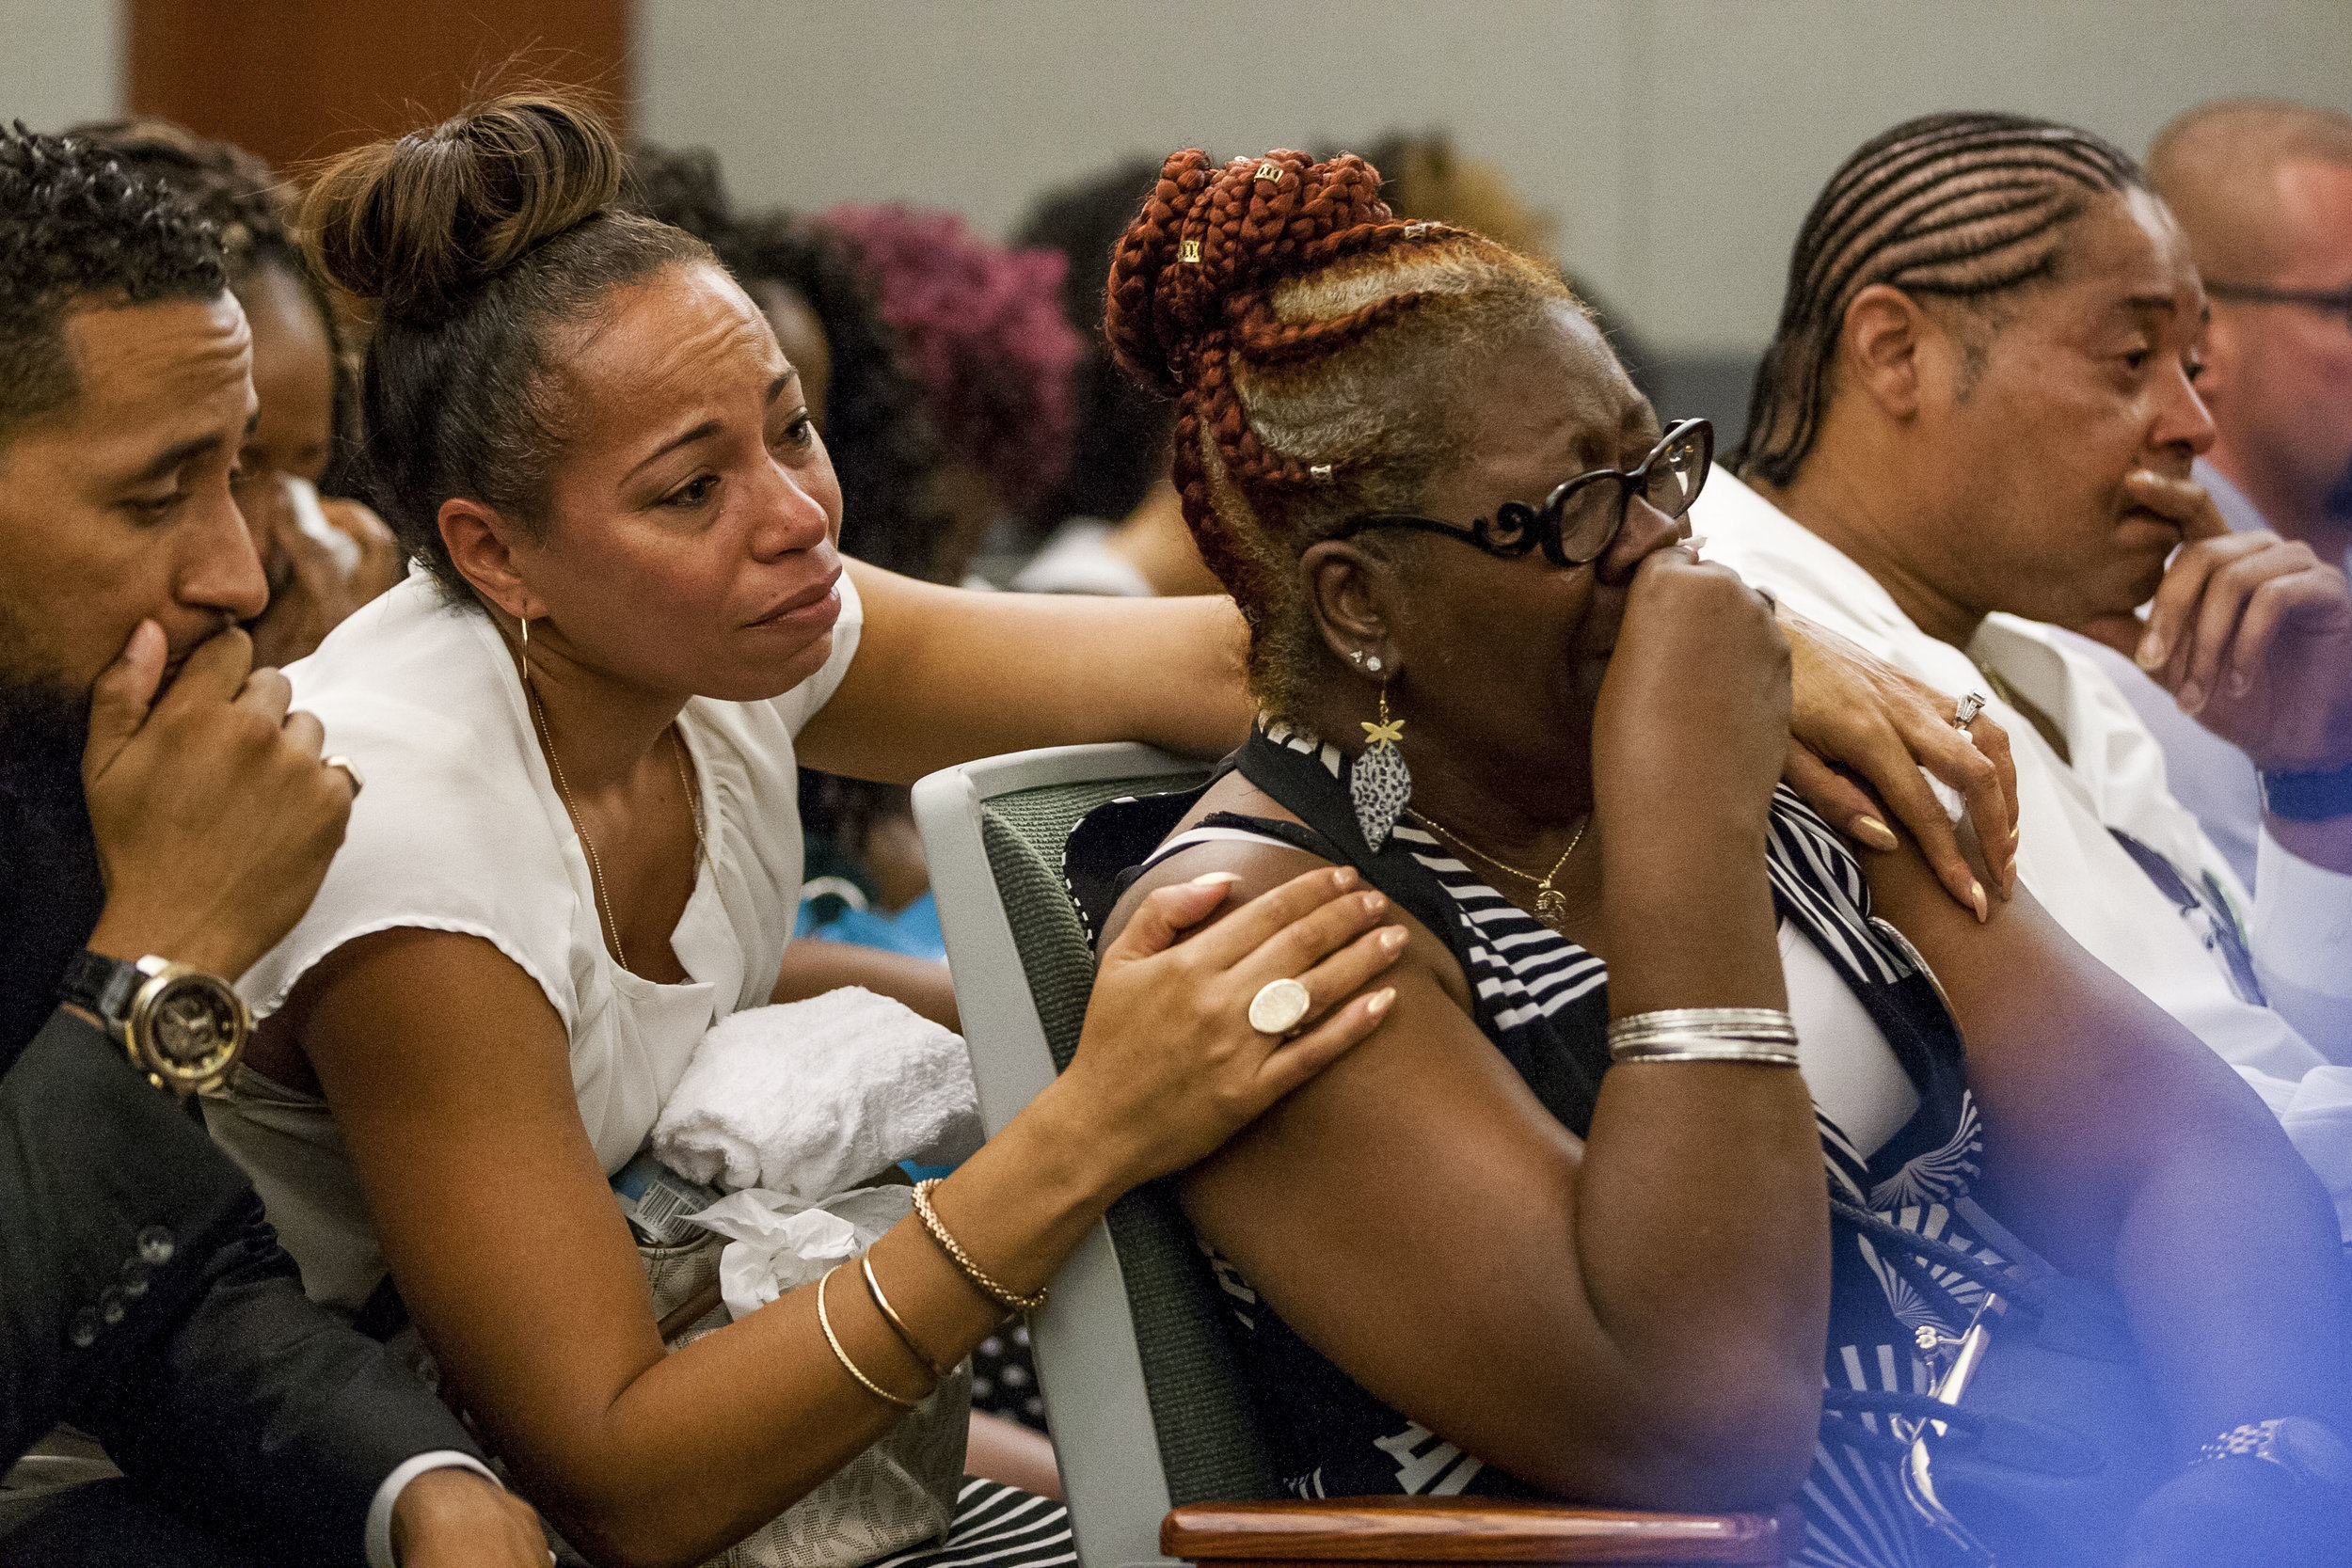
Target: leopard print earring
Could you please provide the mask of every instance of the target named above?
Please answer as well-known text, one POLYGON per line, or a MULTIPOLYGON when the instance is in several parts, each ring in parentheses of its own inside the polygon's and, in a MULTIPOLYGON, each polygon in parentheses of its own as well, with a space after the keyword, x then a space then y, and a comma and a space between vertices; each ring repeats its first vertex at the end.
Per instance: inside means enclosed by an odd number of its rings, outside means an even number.
MULTIPOLYGON (((1398 746, 1405 720, 1391 718, 1388 702, 1389 676, 1385 675, 1378 695, 1378 722, 1362 721, 1368 744, 1350 768, 1350 794, 1359 827, 1370 850, 1379 853, 1411 799, 1412 778, 1398 746)), ((1369 667, 1377 668, 1377 660, 1372 660, 1369 667)))

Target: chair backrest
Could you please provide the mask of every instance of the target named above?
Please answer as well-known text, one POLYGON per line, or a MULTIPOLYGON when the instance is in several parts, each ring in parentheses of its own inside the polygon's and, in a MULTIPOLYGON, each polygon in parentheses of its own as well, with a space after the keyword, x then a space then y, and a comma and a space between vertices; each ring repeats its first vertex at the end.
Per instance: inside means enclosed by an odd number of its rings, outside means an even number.
MULTIPOLYGON (((1172 1197, 1155 1186, 1128 1195, 1073 1257, 1030 1328, 1084 1568, 1159 1561, 1159 1523, 1172 1504, 1276 1497, 1274 1476, 1225 1332, 1214 1281, 1172 1197)), ((1062 879, 1062 848, 1073 826, 1098 805, 1115 799, 1192 788, 1207 777, 1205 767, 1134 744, 1046 748, 936 772, 914 785, 914 813, 926 848, 987 1132, 996 1133, 1071 1061, 1096 969, 1091 949, 1062 879)))

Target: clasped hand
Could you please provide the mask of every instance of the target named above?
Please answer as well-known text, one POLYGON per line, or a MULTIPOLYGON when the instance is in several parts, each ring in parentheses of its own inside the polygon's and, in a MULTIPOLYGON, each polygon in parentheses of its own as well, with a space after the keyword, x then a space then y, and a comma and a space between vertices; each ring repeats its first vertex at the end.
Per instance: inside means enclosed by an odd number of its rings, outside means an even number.
POLYGON ((2170 562, 2146 615, 2108 617, 2079 628, 2130 657, 2210 732, 2237 747, 2264 769, 2317 770, 2352 764, 2352 599, 2341 566, 2321 561, 2308 546, 2266 531, 2233 532, 2201 485, 2143 470, 2127 476, 2125 487, 2140 503, 2181 525, 2185 543, 2170 562))

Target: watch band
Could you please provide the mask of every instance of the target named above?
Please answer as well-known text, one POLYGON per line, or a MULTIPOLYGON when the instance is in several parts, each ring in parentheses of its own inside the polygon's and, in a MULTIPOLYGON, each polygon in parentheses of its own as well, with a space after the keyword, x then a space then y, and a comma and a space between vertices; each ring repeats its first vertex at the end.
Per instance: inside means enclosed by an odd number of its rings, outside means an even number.
POLYGON ((129 963, 85 950, 70 960, 59 990, 60 1000, 94 1014, 110 1037, 123 1049, 132 1067, 157 1086, 183 1096, 208 1091, 224 1082, 239 1059, 252 1028, 249 1011, 230 985, 215 976, 152 956, 129 963))
POLYGON ((2262 771, 2260 777, 2265 808, 2272 815, 2290 821, 2313 822, 2352 815, 2352 764, 2340 768, 2321 771, 2262 771))
POLYGON ((147 977, 136 965, 83 949, 69 961, 59 991, 60 1000, 95 1015, 113 1037, 121 1040, 126 1030, 131 1001, 147 977))
POLYGON ((2304 1482, 2315 1482, 2338 1488, 2352 1487, 2352 1451, 2328 1427, 2309 1418, 2288 1417, 2241 1424, 2201 1446, 2196 1464, 2233 1458, 2251 1458, 2278 1465, 2304 1482))

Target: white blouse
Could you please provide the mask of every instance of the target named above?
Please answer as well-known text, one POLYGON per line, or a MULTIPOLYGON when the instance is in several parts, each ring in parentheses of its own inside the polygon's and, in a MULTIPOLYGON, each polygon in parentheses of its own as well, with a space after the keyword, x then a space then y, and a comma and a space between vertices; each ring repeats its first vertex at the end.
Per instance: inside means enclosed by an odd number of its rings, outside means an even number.
MULTIPOLYGON (((537 743, 523 688, 506 645, 480 610, 453 603, 426 575, 417 572, 339 626, 313 655, 289 667, 295 703, 324 721, 326 752, 350 756, 367 781, 326 880, 304 919, 238 983, 257 1019, 277 1010, 307 971, 357 937, 401 927, 466 933, 490 942, 537 983, 567 1032, 572 1077, 583 1125, 608 1175, 642 1147, 702 1035, 721 1018, 768 1002, 797 911, 803 862, 794 736, 839 686, 860 639, 862 606, 847 575, 830 657, 816 674, 776 699, 749 705, 693 698, 677 722, 697 779, 707 852, 671 942, 687 980, 655 985, 619 967, 605 947, 587 860, 537 743)), ((351 1159, 325 1102, 244 1068, 204 1108, 215 1139, 248 1170, 312 1298, 351 1312, 362 1305, 385 1272, 351 1159)))

